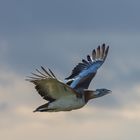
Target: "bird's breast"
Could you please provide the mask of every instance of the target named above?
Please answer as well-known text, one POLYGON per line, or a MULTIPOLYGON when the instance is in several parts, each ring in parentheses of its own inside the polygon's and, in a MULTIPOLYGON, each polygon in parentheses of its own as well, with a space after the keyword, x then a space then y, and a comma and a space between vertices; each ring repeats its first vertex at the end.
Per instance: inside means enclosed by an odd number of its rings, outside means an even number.
POLYGON ((85 105, 85 101, 81 98, 78 98, 74 96, 67 96, 69 97, 60 98, 60 99, 55 101, 51 103, 50 102, 49 108, 57 109, 55 110, 57 111, 68 111, 81 108, 82 107, 85 105))

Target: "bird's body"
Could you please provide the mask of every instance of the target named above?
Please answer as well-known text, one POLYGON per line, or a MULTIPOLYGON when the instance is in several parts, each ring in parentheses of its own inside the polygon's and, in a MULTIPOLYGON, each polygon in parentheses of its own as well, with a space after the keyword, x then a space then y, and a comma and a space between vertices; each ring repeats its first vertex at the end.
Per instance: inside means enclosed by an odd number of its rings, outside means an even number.
POLYGON ((38 83, 35 83, 39 86, 35 86, 39 93, 41 88, 42 92, 41 90, 42 93, 43 91, 52 94, 50 95, 49 94, 48 93, 48 97, 44 97, 42 98, 50 100, 50 103, 45 104, 45 107, 44 105, 38 108, 34 111, 38 111, 37 110, 42 112, 45 111, 51 112, 64 111, 69 111, 71 110, 80 108, 85 105, 84 102, 84 96, 80 97, 77 97, 78 93, 68 86, 61 82, 56 79, 53 79, 49 78, 51 79, 46 79, 42 80, 38 83))
POLYGON ((47 108, 46 110, 46 106, 43 110, 41 109, 37 109, 37 111, 45 111, 52 112, 65 111, 69 111, 77 109, 82 108, 85 104, 84 98, 78 98, 74 95, 71 95, 64 97, 57 100, 53 102, 48 104, 47 108))
POLYGON ((38 92, 43 98, 44 99, 48 101, 47 103, 38 107, 34 112, 38 111, 41 112, 52 112, 65 111, 69 111, 81 108, 91 99, 95 98, 100 97, 109 93, 111 91, 106 89, 88 90, 88 87, 91 81, 96 74, 98 68, 102 65, 106 58, 108 51, 109 47, 105 48, 105 43, 104 45, 103 43, 102 48, 98 47, 97 50, 93 50, 91 58, 88 54, 87 59, 88 60, 82 60, 82 63, 79 63, 73 70, 71 75, 67 78, 66 77, 67 82, 65 83, 62 82, 56 78, 54 74, 51 70, 47 71, 44 67, 41 67, 43 71, 39 71, 38 69, 35 70, 39 73, 38 74, 32 73, 35 77, 30 77, 29 81, 35 84, 35 87, 38 92))

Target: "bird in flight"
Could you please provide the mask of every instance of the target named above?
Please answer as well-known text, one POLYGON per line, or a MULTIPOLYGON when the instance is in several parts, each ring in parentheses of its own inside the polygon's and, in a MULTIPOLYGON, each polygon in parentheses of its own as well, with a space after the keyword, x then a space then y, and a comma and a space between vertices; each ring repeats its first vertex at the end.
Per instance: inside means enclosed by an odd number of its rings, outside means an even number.
POLYGON ((36 112, 54 112, 65 111, 69 111, 82 108, 85 104, 86 105, 89 100, 92 99, 96 98, 101 97, 110 93, 112 91, 104 88, 93 90, 89 90, 88 88, 91 81, 95 76, 97 72, 97 70, 101 67, 104 62, 106 58, 108 53, 109 47, 104 44, 102 44, 102 45, 93 50, 91 55, 87 55, 87 59, 83 59, 72 71, 71 75, 69 77, 65 78, 66 82, 63 82, 57 79, 53 72, 49 69, 46 70, 45 68, 41 66, 41 70, 37 69, 36 68, 36 73, 32 73, 33 76, 28 77, 28 81, 32 82, 35 86, 35 88, 39 94, 43 97, 43 99, 47 100, 47 103, 43 104, 33 111, 36 112))

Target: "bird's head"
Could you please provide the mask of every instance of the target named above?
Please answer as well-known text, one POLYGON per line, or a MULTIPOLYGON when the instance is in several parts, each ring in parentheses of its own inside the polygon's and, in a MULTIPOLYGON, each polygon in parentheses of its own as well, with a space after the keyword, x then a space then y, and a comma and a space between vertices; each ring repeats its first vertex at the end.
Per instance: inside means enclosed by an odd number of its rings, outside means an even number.
POLYGON ((96 97, 100 97, 111 93, 113 91, 103 88, 101 89, 96 89, 95 93, 96 95, 96 97))

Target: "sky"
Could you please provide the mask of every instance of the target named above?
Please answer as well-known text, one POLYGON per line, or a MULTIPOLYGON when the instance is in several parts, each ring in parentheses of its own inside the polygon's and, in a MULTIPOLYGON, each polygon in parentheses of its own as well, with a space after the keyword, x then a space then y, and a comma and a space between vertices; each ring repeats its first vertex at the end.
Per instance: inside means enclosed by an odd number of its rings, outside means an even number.
POLYGON ((140 121, 140 54, 140 15, 139 0, 92 0, 25 0, 21 1, 15 0, 0 0, 0 119, 0 139, 9 140, 49 139, 54 140, 59 139, 66 140, 76 139, 85 140, 126 140, 139 139, 140 121), (105 43, 110 46, 109 54, 104 64, 99 70, 96 76, 92 81, 90 85, 89 89, 106 88, 112 90, 112 94, 91 101, 82 109, 69 112, 49 113, 33 113, 32 110, 46 102, 37 93, 33 85, 25 80, 28 75, 41 65, 50 68, 59 79, 63 81, 65 77, 69 76, 73 67, 89 54, 91 54, 92 50, 103 43, 105 43))

